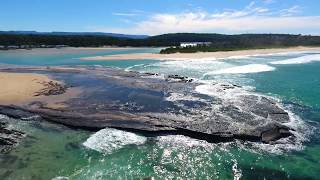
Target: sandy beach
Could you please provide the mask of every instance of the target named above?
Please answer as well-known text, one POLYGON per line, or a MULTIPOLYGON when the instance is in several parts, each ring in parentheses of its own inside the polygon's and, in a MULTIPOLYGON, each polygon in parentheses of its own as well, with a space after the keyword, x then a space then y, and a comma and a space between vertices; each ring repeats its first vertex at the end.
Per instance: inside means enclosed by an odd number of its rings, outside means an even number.
POLYGON ((14 73, 7 73, 1 72, 0 75, 0 83, 2 84, 2 88, 0 88, 0 103, 3 104, 10 104, 14 102, 22 103, 32 99, 33 98, 34 98, 35 93, 39 91, 44 88, 44 85, 40 83, 43 82, 49 82, 50 80, 47 76, 38 74, 34 74, 14 73))
POLYGON ((0 89, 0 105, 21 104, 27 104, 30 102, 38 100, 42 100, 46 102, 48 107, 55 108, 60 107, 64 105, 58 103, 61 101, 69 98, 80 93, 80 90, 76 89, 68 90, 67 92, 60 95, 56 95, 52 99, 51 96, 45 96, 41 94, 39 96, 39 92, 43 91, 44 89, 48 88, 47 83, 54 83, 63 84, 63 83, 50 79, 48 76, 40 74, 26 73, 14 73, 0 72, 0 83, 2 86, 0 89))
POLYGON ((94 57, 90 57, 80 58, 83 60, 140 60, 144 59, 167 60, 182 60, 199 59, 203 59, 210 58, 211 60, 214 58, 225 58, 235 56, 247 56, 261 54, 281 53, 288 52, 311 51, 320 51, 320 47, 293 47, 291 48, 286 48, 264 49, 244 50, 236 51, 232 51, 210 52, 188 53, 163 54, 149 53, 122 54, 118 55, 98 56, 94 57))

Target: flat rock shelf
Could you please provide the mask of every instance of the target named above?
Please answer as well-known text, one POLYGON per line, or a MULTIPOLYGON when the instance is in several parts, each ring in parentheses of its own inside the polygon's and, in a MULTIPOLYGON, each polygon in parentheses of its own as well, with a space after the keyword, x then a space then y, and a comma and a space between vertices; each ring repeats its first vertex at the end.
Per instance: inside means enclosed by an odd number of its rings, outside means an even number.
POLYGON ((0 105, 0 113, 14 118, 24 118, 33 117, 77 128, 81 128, 89 130, 99 130, 107 127, 142 133, 148 136, 154 136, 168 134, 178 134, 215 143, 231 141, 235 139, 267 143, 271 143, 279 139, 291 136, 293 130, 284 125, 290 121, 288 113, 278 105, 277 101, 271 98, 257 94, 253 92, 248 92, 239 86, 230 84, 210 84, 213 89, 210 96, 199 92, 196 88, 204 85, 187 77, 175 75, 164 77, 154 73, 146 73, 130 72, 115 68, 83 67, 52 67, 48 68, 38 67, 26 67, 22 68, 10 67, 2 68, 0 71, 9 72, 39 73, 48 75, 53 79, 64 83, 63 87, 56 84, 49 85, 60 93, 47 94, 51 91, 46 90, 43 94, 47 96, 45 101, 39 100, 22 105, 0 105), (48 98, 56 99, 55 94, 63 93, 66 88, 81 88, 81 93, 73 98, 68 98, 63 101, 64 106, 53 108, 47 107, 48 98))

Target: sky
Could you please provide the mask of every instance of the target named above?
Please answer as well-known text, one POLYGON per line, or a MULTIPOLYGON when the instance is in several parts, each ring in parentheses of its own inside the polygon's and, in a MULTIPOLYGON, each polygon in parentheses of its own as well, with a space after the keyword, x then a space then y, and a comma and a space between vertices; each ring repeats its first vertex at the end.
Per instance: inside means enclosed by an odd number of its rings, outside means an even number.
POLYGON ((184 32, 209 33, 237 34, 244 33, 280 33, 320 35, 320 0, 1 0, 0 7, 0 30, 31 30, 45 32, 57 31, 74 32, 105 32, 131 34, 158 35, 158 34, 184 32))

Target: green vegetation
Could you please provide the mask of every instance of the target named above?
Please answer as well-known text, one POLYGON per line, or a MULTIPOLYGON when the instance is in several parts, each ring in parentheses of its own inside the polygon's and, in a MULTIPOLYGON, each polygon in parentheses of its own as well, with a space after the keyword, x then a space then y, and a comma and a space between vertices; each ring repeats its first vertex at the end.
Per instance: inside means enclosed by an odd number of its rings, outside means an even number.
POLYGON ((135 39, 123 37, 117 37, 93 35, 50 35, 18 34, 0 34, 0 46, 22 46, 27 45, 31 46, 50 45, 65 45, 73 47, 90 47, 113 46, 117 46, 122 47, 126 46, 141 47, 172 47, 161 51, 161 53, 171 53, 180 52, 184 53, 199 52, 227 51, 247 49, 270 48, 279 47, 302 46, 320 46, 320 36, 305 36, 299 35, 277 34, 253 34, 233 35, 211 34, 180 33, 179 33, 177 34, 167 34, 140 39, 135 39), (212 42, 211 46, 203 46, 182 48, 178 47, 181 42, 212 42))
POLYGON ((254 49, 277 48, 289 47, 298 46, 320 46, 320 36, 307 36, 297 35, 275 34, 254 34, 232 35, 206 34, 175 34, 176 38, 179 39, 184 36, 190 36, 187 41, 190 42, 195 42, 200 41, 207 42, 211 42, 212 44, 208 46, 183 47, 175 46, 162 50, 160 53, 167 54, 180 52, 181 53, 207 52, 224 51, 243 50, 254 49), (193 37, 194 39, 190 38, 193 37))
POLYGON ((159 52, 162 54, 183 53, 187 53, 206 52, 210 52, 229 51, 246 50, 259 49, 263 49, 278 48, 282 48, 295 47, 298 45, 286 46, 269 46, 265 45, 267 46, 260 46, 244 47, 246 46, 240 47, 231 47, 233 46, 227 47, 208 46, 204 46, 186 47, 182 47, 176 46, 178 47, 172 47, 164 49, 163 49, 159 52))
POLYGON ((63 36, 57 35, 22 35, 0 34, 0 45, 7 46, 35 45, 33 46, 40 45, 66 45, 74 47, 90 47, 111 46, 111 45, 118 46, 126 46, 130 44, 134 46, 138 46, 139 45, 134 43, 134 39, 122 38, 111 37, 105 36, 98 36, 76 35, 66 35, 68 36, 62 35, 63 36))

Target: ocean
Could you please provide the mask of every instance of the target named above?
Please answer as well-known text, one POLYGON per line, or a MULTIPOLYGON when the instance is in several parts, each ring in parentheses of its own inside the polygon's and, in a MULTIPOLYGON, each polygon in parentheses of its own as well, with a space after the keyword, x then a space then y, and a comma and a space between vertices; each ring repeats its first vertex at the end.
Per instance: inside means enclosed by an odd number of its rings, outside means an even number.
MULTIPOLYGON (((222 94, 223 98, 234 98, 234 94, 251 93, 272 97, 290 114, 290 122, 288 126, 295 127, 297 140, 293 142, 289 140, 271 145, 267 144, 245 142, 238 140, 231 142, 214 144, 180 135, 161 136, 153 138, 148 138, 141 135, 109 128, 104 129, 95 133, 46 122, 30 121, 23 121, 0 115, 0 120, 9 122, 11 126, 29 134, 19 146, 8 154, 0 154, 0 179, 140 179, 153 177, 157 179, 319 179, 320 171, 320 52, 296 52, 222 58, 191 59, 184 61, 133 60, 113 61, 84 61, 78 59, 83 57, 144 52, 158 52, 160 49, 146 48, 139 49, 105 50, 64 49, 56 50, 50 49, 38 50, 0 51, 0 64, 6 64, 24 66, 52 66, 57 65, 109 66, 124 69, 128 71, 153 72, 164 75, 177 74, 190 77, 204 84, 197 87, 196 91, 208 95, 217 95, 215 83, 230 83, 245 87, 240 91, 222 94)), ((192 100, 192 96, 171 95, 169 101, 175 101, 182 98, 192 100)))

